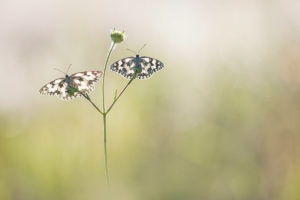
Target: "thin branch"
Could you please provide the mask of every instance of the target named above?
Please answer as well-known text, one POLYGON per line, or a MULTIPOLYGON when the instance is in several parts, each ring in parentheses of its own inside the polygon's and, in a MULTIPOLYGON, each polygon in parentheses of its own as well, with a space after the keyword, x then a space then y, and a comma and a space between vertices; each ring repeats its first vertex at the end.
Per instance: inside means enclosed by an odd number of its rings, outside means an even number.
POLYGON ((103 113, 95 104, 90 98, 87 94, 82 94, 84 93, 80 92, 84 98, 88 100, 94 107, 99 113, 103 115, 103 113))
POLYGON ((69 87, 70 92, 74 93, 76 92, 80 93, 83 97, 89 101, 99 113, 103 115, 103 113, 96 105, 91 99, 88 94, 86 94, 77 89, 76 87, 70 86, 70 89, 69 87))
POLYGON ((107 115, 117 101, 121 96, 123 93, 135 78, 135 76, 133 76, 133 77, 127 84, 123 89, 119 95, 118 95, 116 99, 114 99, 113 103, 112 103, 106 112, 107 115))
POLYGON ((109 51, 105 64, 103 72, 102 83, 102 99, 103 109, 103 113, 105 113, 105 91, 104 93, 105 89, 105 78, 107 66, 109 59, 110 56, 112 51, 113 50, 116 43, 114 42, 113 42, 109 51))
POLYGON ((106 60, 103 73, 102 86, 102 98, 103 112, 102 114, 103 118, 103 122, 104 140, 104 147, 105 165, 105 170, 106 174, 107 184, 109 184, 109 173, 108 169, 107 148, 107 143, 106 136, 107 132, 106 125, 106 115, 107 113, 105 111, 105 78, 107 66, 110 56, 113 50, 116 43, 114 42, 113 42, 110 49, 107 57, 106 60))
POLYGON ((106 136, 107 132, 106 129, 107 131, 106 126, 107 126, 106 123, 107 125, 106 120, 106 114, 103 114, 103 118, 104 132, 104 147, 105 163, 105 170, 106 174, 107 184, 109 184, 109 177, 108 164, 107 147, 106 136))

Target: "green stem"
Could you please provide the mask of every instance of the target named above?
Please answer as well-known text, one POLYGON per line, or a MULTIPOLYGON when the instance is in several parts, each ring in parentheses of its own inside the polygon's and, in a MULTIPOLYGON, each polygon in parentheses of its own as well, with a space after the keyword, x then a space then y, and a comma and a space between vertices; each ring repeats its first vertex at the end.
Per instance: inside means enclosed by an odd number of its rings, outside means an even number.
POLYGON ((117 101, 121 96, 123 93, 135 78, 135 76, 133 76, 133 77, 127 84, 123 89, 121 92, 116 98, 110 106, 106 112, 107 115, 109 112, 117 101))
POLYGON ((103 113, 95 104, 90 98, 87 94, 84 94, 80 92, 81 93, 84 98, 85 96, 85 100, 86 98, 94 107, 99 113, 103 115, 103 113))
POLYGON ((103 118, 104 130, 104 145, 105 161, 105 167, 107 182, 108 185, 109 183, 109 175, 107 161, 107 150, 106 135, 106 114, 103 114, 103 118))
POLYGON ((109 59, 110 56, 113 49, 115 45, 115 42, 113 42, 109 51, 105 64, 103 72, 102 85, 102 99, 103 109, 103 113, 105 113, 105 86, 104 88, 105 84, 105 78, 107 66, 109 59))
POLYGON ((77 92, 80 92, 94 107, 103 117, 103 121, 104 139, 104 146, 105 166, 105 170, 106 174, 107 184, 109 184, 109 170, 108 165, 107 146, 107 125, 106 121, 107 119, 107 115, 118 100, 131 83, 136 77, 136 73, 134 74, 132 78, 126 85, 118 96, 116 97, 115 98, 113 102, 105 112, 105 78, 107 66, 110 56, 114 48, 116 43, 114 42, 113 42, 110 49, 107 57, 106 60, 103 72, 102 83, 102 99, 103 111, 100 110, 90 98, 87 94, 84 94, 77 90, 77 92))
POLYGON ((115 45, 115 42, 113 42, 109 51, 105 64, 103 72, 102 87, 102 97, 103 113, 102 112, 103 118, 104 136, 104 145, 105 163, 105 168, 106 172, 107 184, 109 184, 109 177, 108 168, 107 153, 107 149, 106 130, 106 115, 107 113, 105 111, 105 78, 107 66, 109 59, 110 56, 115 45))

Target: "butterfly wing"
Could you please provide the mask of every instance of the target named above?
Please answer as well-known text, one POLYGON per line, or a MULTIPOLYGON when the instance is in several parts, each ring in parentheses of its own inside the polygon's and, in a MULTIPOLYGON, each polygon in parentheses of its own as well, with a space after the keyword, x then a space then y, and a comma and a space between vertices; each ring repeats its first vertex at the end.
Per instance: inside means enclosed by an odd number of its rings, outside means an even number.
POLYGON ((144 56, 140 57, 128 57, 120 60, 116 62, 111 65, 111 70, 116 72, 128 79, 132 79, 134 72, 134 67, 135 67, 140 63, 142 70, 141 72, 137 74, 137 78, 142 79, 146 79, 150 78, 153 74, 154 73, 160 70, 164 67, 164 64, 160 61, 156 59, 144 56))
POLYGON ((58 91, 59 84, 63 84, 63 83, 65 79, 63 78, 60 78, 56 79, 50 82, 45 85, 39 90, 40 94, 46 95, 50 95, 53 96, 53 95, 57 95, 57 91, 58 91))
POLYGON ((139 58, 142 59, 141 65, 142 65, 142 72, 137 74, 137 78, 142 79, 147 79, 151 77, 154 73, 160 70, 164 67, 164 64, 160 61, 156 59, 149 57, 143 56, 139 58))
POLYGON ((70 77, 73 81, 75 87, 81 92, 85 94, 92 92, 96 84, 100 79, 102 76, 102 72, 100 71, 83 71, 85 72, 80 72, 72 74, 70 77))
POLYGON ((81 93, 87 94, 91 92, 94 88, 95 84, 99 81, 102 75, 102 71, 87 71, 83 72, 73 73, 70 77, 72 83, 71 84, 69 80, 68 83, 65 78, 60 78, 50 82, 44 86, 39 90, 40 94, 55 96, 62 100, 70 100, 74 98, 79 97, 82 95, 81 93), (81 92, 70 92, 70 88, 71 86, 76 88, 81 92))
POLYGON ((67 90, 68 88, 68 83, 67 83, 65 78, 58 78, 60 79, 55 79, 55 80, 48 83, 39 90, 40 94, 53 96, 57 96, 59 99, 64 100, 68 100, 81 96, 81 94, 77 92, 72 93, 74 94, 69 94, 67 90))
POLYGON ((135 62, 134 61, 135 57, 127 57, 113 63, 110 67, 111 70, 122 75, 123 76, 127 79, 131 79, 134 73, 133 67, 135 66, 135 62))

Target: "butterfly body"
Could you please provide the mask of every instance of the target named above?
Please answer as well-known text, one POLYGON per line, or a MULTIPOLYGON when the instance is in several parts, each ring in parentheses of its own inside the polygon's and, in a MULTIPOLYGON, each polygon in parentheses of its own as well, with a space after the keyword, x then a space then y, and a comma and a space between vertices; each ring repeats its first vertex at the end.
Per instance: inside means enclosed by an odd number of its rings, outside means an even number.
POLYGON ((154 73, 158 71, 164 67, 164 64, 160 61, 156 59, 144 56, 141 56, 137 53, 135 57, 128 57, 115 62, 110 66, 111 70, 122 75, 123 76, 128 79, 131 79, 134 75, 135 74, 138 79, 147 79, 151 77, 154 73))
POLYGON ((69 100, 74 98, 79 97, 83 94, 87 94, 91 92, 94 88, 96 83, 101 79, 102 73, 101 71, 84 71, 86 72, 81 72, 75 73, 71 75, 65 75, 65 77, 56 79, 48 83, 39 90, 40 94, 55 96, 56 96, 60 99, 65 100, 69 100))
POLYGON ((73 82, 73 81, 69 75, 65 75, 65 79, 67 84, 72 84, 73 82))

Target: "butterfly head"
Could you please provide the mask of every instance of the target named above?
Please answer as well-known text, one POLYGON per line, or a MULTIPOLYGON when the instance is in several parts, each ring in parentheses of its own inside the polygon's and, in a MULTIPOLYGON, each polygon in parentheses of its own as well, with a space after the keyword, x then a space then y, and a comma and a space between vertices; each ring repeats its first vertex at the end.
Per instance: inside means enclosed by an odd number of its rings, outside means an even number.
POLYGON ((68 74, 66 74, 65 77, 67 83, 70 84, 72 83, 72 80, 68 74))
POLYGON ((66 73, 57 68, 55 68, 53 69, 63 73, 64 75, 65 73, 65 78, 66 80, 70 80, 70 76, 68 76, 68 73, 70 68, 72 64, 70 64, 68 68, 66 73))

